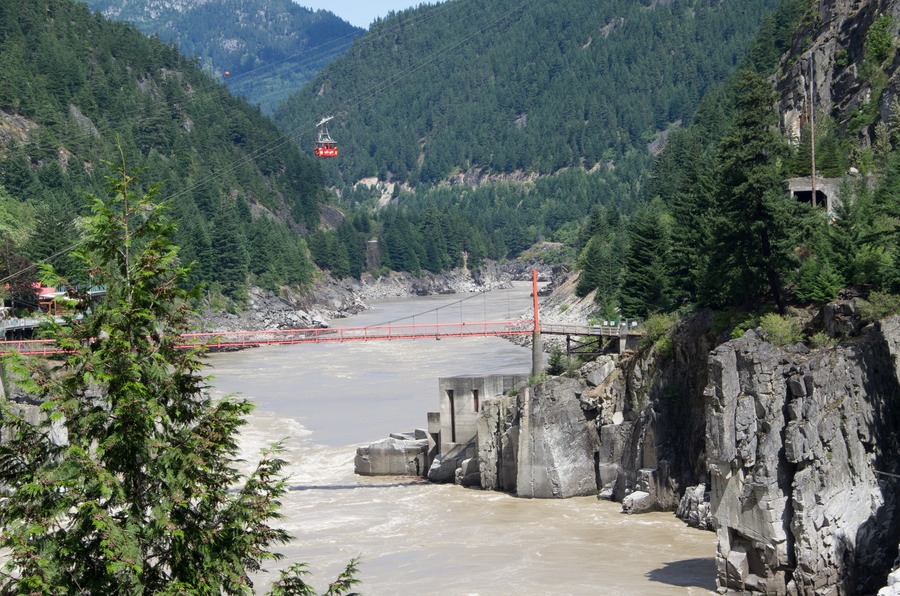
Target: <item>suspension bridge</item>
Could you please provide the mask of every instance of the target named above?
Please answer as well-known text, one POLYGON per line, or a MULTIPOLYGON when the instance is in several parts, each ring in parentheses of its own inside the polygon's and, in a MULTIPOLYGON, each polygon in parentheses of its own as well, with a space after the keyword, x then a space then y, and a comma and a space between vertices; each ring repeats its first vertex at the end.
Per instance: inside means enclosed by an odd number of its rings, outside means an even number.
MULTIPOLYGON (((247 348, 271 345, 285 345, 371 341, 436 340, 447 338, 501 337, 532 335, 538 342, 541 334, 565 336, 567 352, 571 354, 596 354, 613 349, 621 352, 628 344, 628 338, 634 339, 642 333, 635 322, 588 326, 566 325, 541 325, 538 318, 536 274, 533 278, 534 318, 491 321, 472 321, 421 323, 391 323, 367 326, 209 332, 181 334, 182 346, 186 348, 201 347, 214 350, 247 348)), ((26 355, 56 355, 66 352, 52 339, 18 339, 0 341, 0 356, 14 352, 26 355)), ((0 326, 0 332, 37 328, 45 319, 34 318, 5 321, 0 326)), ((454 308, 460 302, 433 310, 454 308)), ((421 318, 422 312, 402 320, 421 318)))

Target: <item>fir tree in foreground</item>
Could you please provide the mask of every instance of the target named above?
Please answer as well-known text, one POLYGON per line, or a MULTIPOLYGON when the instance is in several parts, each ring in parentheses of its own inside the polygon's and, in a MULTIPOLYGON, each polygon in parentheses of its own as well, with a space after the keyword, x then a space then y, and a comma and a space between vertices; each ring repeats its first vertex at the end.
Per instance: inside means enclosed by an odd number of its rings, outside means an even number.
MULTIPOLYGON (((84 222, 84 241, 76 253, 95 283, 106 285, 107 298, 89 310, 87 300, 74 303, 77 315, 50 329, 64 355, 54 362, 17 358, 10 361, 20 387, 41 402, 44 419, 35 425, 25 420, 13 403, 1 404, 4 441, 0 448, 0 528, 5 561, 0 583, 3 593, 58 594, 248 594, 254 589, 250 576, 265 562, 281 558, 272 548, 287 541, 290 535, 269 525, 281 517, 279 499, 286 490, 279 444, 271 448, 246 478, 237 471, 238 432, 253 406, 245 400, 229 397, 214 401, 209 397, 202 371, 201 349, 182 349, 180 334, 189 330, 189 295, 178 287, 186 273, 169 238, 174 230, 162 207, 153 202, 154 188, 142 196, 134 195, 136 184, 123 165, 109 182, 115 195, 108 201, 90 196, 92 213, 84 222)), ((303 579, 306 569, 301 563, 284 572, 272 591, 278 594, 313 594, 303 579)), ((356 559, 329 588, 328 594, 347 594, 355 583, 356 559)))

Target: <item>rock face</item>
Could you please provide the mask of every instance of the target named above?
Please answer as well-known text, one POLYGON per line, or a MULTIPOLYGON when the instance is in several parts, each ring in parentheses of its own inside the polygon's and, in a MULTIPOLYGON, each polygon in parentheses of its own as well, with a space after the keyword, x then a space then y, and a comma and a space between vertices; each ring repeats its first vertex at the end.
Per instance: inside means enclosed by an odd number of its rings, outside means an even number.
POLYGON ((519 497, 534 498, 563 498, 596 494, 597 488, 594 466, 594 457, 600 447, 593 425, 589 424, 578 400, 585 389, 580 381, 572 379, 562 379, 556 382, 542 384, 522 391, 516 492, 519 497))
MULTIPOLYGON (((782 121, 782 128, 795 139, 800 139, 801 127, 807 125, 810 102, 810 80, 814 81, 816 111, 836 116, 843 128, 856 112, 871 100, 879 102, 880 121, 889 120, 891 103, 898 95, 900 80, 897 76, 899 63, 896 59, 884 68, 888 78, 887 90, 879 97, 873 97, 872 86, 862 71, 866 35, 873 22, 881 15, 891 15, 894 20, 892 34, 896 36, 900 25, 900 0, 885 0, 861 2, 853 0, 820 0, 814 4, 812 16, 795 35, 792 48, 785 56, 787 60, 783 65, 783 73, 776 82, 780 98, 779 111, 782 121)), ((874 126, 860 131, 871 139, 874 126)))
POLYGON ((714 530, 714 520, 711 514, 709 500, 705 483, 694 487, 689 487, 684 494, 676 512, 676 516, 684 521, 691 527, 704 530, 714 530))
POLYGON ((896 555, 900 524, 900 482, 888 475, 900 473, 900 449, 896 430, 900 425, 900 317, 894 317, 867 329, 857 338, 832 349, 809 353, 804 350, 779 349, 759 339, 754 332, 720 346, 710 355, 707 400, 707 455, 711 481, 711 507, 718 534, 717 570, 719 587, 776 594, 834 594, 871 593, 883 585, 896 555))
POLYGON ((558 379, 522 389, 516 398, 507 396, 485 403, 478 420, 478 453, 482 488, 515 492, 520 498, 562 498, 597 494, 595 463, 599 445, 595 427, 586 416, 578 399, 586 387, 582 381, 573 379, 558 379))
POLYGON ((661 357, 653 348, 638 354, 603 356, 581 368, 579 379, 555 378, 521 392, 515 397, 508 396, 484 402, 477 424, 482 488, 512 492, 525 497, 563 497, 587 493, 622 502, 627 512, 676 509, 685 487, 699 485, 705 478, 703 389, 706 385, 706 359, 714 338, 710 335, 711 320, 707 312, 683 323, 674 353, 661 357))

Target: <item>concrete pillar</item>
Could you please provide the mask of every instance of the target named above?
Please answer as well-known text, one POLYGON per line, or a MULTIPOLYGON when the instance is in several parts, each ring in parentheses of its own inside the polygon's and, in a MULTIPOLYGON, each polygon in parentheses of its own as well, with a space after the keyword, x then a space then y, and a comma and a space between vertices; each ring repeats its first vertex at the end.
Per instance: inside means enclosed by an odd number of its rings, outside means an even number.
POLYGON ((531 445, 531 423, 530 419, 531 409, 531 387, 523 387, 519 394, 520 403, 518 404, 520 413, 518 441, 516 495, 521 498, 534 498, 534 476, 531 445))

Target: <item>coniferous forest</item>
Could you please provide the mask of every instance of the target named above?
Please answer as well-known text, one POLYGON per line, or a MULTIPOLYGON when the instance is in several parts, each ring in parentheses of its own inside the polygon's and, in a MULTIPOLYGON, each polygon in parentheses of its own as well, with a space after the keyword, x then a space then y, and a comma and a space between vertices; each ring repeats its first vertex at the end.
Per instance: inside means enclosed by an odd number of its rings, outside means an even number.
MULTIPOLYGON (((808 206, 780 200, 783 179, 805 173, 811 150, 809 129, 795 145, 779 134, 770 79, 813 18, 810 0, 735 2, 570 2, 560 7, 525 1, 484 4, 460 0, 402 11, 382 20, 278 109, 274 126, 254 107, 202 72, 203 63, 127 24, 112 23, 71 0, 43 0, 25 5, 2 1, 0 108, 3 112, 2 221, 5 270, 13 271, 56 254, 67 271, 65 249, 77 242, 83 192, 98 192, 108 159, 118 151, 172 203, 179 225, 175 240, 185 260, 196 262, 186 283, 203 285, 207 296, 240 305, 249 283, 271 289, 308 283, 319 267, 340 278, 396 270, 418 273, 516 258, 536 245, 551 246, 551 259, 581 268, 580 294, 596 291, 598 312, 642 316, 691 304, 750 308, 769 300, 781 311, 791 301, 824 300, 850 285, 864 291, 897 290, 891 192, 876 184, 848 185, 836 225, 826 226, 808 206), (340 159, 314 162, 308 155, 319 116, 335 114, 332 131, 342 147, 340 159), (753 147, 769 158, 746 171, 753 147), (319 220, 320 204, 340 217, 319 220), (373 238, 380 248, 374 260, 365 247, 373 238), (355 184, 366 176, 382 185, 355 184)), ((873 149, 860 152, 851 136, 876 124, 874 100, 843 121, 822 116, 816 138, 817 169, 838 177, 851 165, 890 185, 897 121, 881 122, 873 149)), ((869 34, 862 71, 878 93, 897 46, 883 22, 869 34)), ((219 37, 205 39, 201 28, 185 26, 198 41, 194 53, 208 57, 219 37)), ((228 28, 208 14, 203 26, 228 28)))
POLYGON ((291 130, 329 114, 337 115, 333 132, 341 135, 347 156, 329 174, 347 183, 371 176, 420 184, 437 183, 458 170, 480 169, 498 173, 521 171, 551 174, 565 167, 590 168, 644 147, 671 124, 689 119, 707 88, 726 78, 740 61, 764 14, 777 6, 777 0, 713 3, 684 1, 652 2, 575 0, 559 4, 509 0, 488 3, 460 0, 401 12, 393 18, 374 24, 367 35, 279 108, 274 117, 283 130, 291 130))
POLYGON ((4 1, 0 2, 0 150, 0 184, 6 272, 19 270, 23 264, 63 253, 56 265, 63 274, 76 273, 73 265, 66 262, 65 250, 79 242, 78 218, 84 214, 84 193, 103 194, 105 174, 121 147, 129 169, 141 173, 142 180, 159 186, 159 193, 169 203, 179 224, 175 239, 186 262, 196 261, 188 283, 205 285, 209 295, 241 300, 249 283, 270 287, 309 282, 313 268, 302 233, 318 226, 318 203, 325 193, 318 164, 281 138, 274 126, 255 108, 232 96, 224 86, 202 73, 197 64, 157 38, 148 38, 130 25, 110 22, 72 0, 4 1))

